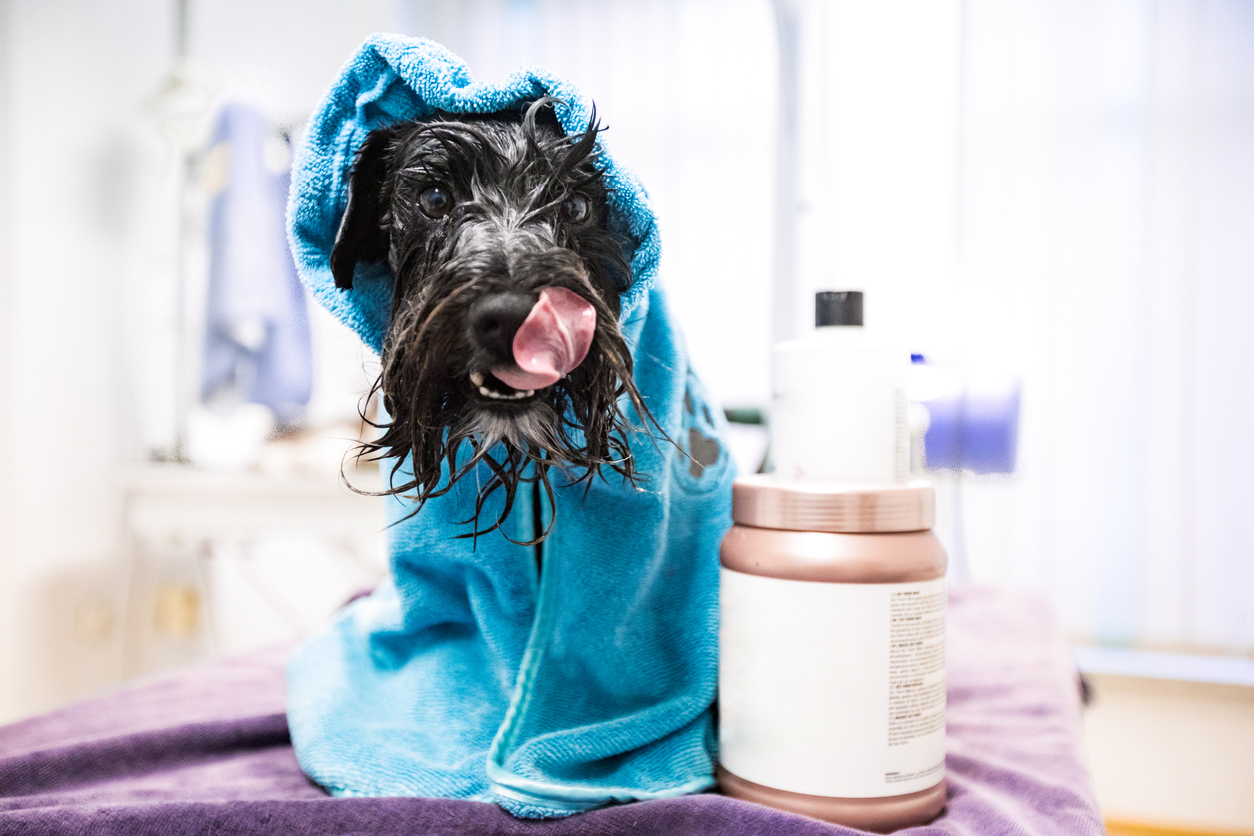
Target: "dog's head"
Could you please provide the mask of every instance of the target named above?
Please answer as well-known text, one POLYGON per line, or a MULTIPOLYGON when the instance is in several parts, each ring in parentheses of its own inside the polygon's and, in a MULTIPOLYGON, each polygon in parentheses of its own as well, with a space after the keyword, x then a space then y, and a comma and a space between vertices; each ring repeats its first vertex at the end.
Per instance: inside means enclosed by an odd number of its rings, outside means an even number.
POLYGON ((583 134, 566 138, 553 114, 553 99, 542 99, 516 111, 484 115, 439 115, 427 121, 399 123, 370 132, 358 152, 350 179, 348 201, 330 260, 337 287, 350 288, 357 263, 387 261, 394 277, 391 323, 381 352, 382 372, 376 384, 391 420, 366 453, 395 459, 389 494, 412 493, 419 508, 482 462, 493 475, 480 489, 472 534, 498 529, 509 513, 520 482, 536 480, 551 494, 548 469, 558 466, 572 482, 590 480, 606 465, 629 480, 636 478, 626 434, 633 429, 619 402, 623 394, 644 420, 649 415, 633 383, 631 354, 618 328, 619 296, 633 281, 622 238, 610 230, 606 188, 597 158, 595 113, 583 134), (492 524, 481 528, 478 517, 487 497, 503 490, 503 509, 492 524), (411 457, 414 478, 396 483, 404 457, 411 457), (441 480, 444 462, 452 478, 441 480))

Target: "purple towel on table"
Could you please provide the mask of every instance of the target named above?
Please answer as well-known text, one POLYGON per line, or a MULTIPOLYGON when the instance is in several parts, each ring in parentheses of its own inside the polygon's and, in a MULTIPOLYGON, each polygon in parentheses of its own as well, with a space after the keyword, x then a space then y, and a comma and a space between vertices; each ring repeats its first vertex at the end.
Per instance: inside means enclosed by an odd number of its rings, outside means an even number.
MULTIPOLYGON (((286 648, 215 662, 0 728, 0 834, 74 833, 135 836, 178 834, 468 834, 551 834, 555 836, 603 836, 614 834, 847 836, 861 832, 711 794, 613 806, 563 819, 522 822, 492 804, 460 800, 411 798, 331 799, 303 776, 292 753, 286 730, 283 664, 286 648)), ((1085 836, 1105 832, 1080 754, 1078 693, 1069 653, 1046 607, 1021 597, 975 589, 953 591, 950 604, 948 742, 948 810, 932 825, 903 831, 918 836, 957 834, 1032 834, 1036 836, 1085 836)))

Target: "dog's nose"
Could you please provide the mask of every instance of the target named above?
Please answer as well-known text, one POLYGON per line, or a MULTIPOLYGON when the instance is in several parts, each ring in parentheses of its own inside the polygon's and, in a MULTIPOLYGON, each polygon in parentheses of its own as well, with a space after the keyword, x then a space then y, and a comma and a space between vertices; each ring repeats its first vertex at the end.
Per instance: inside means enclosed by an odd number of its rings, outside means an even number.
POLYGON ((513 340, 519 328, 529 315, 537 300, 536 295, 514 292, 491 294, 476 301, 469 310, 468 319, 471 339, 475 344, 488 352, 499 362, 513 362, 513 340))

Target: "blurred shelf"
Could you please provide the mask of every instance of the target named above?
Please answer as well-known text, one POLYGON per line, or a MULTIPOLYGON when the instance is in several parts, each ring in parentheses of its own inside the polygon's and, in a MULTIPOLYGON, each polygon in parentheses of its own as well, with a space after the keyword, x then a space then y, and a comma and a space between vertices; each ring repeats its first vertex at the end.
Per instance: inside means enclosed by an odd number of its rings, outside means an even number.
MULTIPOLYGON (((275 475, 258 472, 216 472, 183 465, 163 464, 138 467, 126 471, 122 478, 127 531, 133 536, 156 541, 173 534, 191 538, 210 538, 279 529, 309 531, 332 537, 360 537, 365 531, 378 532, 385 526, 383 498, 356 494, 332 474, 315 476, 275 475)), ((364 470, 350 473, 349 478, 373 487, 378 478, 377 471, 364 470)))
POLYGON ((1254 659, 1239 657, 1156 652, 1092 646, 1075 648, 1074 652, 1077 664, 1081 672, 1118 676, 1254 687, 1254 659))

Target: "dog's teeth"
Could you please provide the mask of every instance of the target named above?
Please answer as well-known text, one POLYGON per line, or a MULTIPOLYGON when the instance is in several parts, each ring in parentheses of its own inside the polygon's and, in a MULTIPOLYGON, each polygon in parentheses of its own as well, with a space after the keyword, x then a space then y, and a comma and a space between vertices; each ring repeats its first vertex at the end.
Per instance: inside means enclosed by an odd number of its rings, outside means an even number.
POLYGON ((507 394, 494 391, 488 388, 482 383, 483 377, 477 373, 471 373, 471 380, 477 385, 478 391, 481 395, 494 399, 505 400, 512 400, 528 398, 535 394, 535 390, 517 390, 511 393, 507 394), (478 380, 474 379, 478 376, 478 380))

